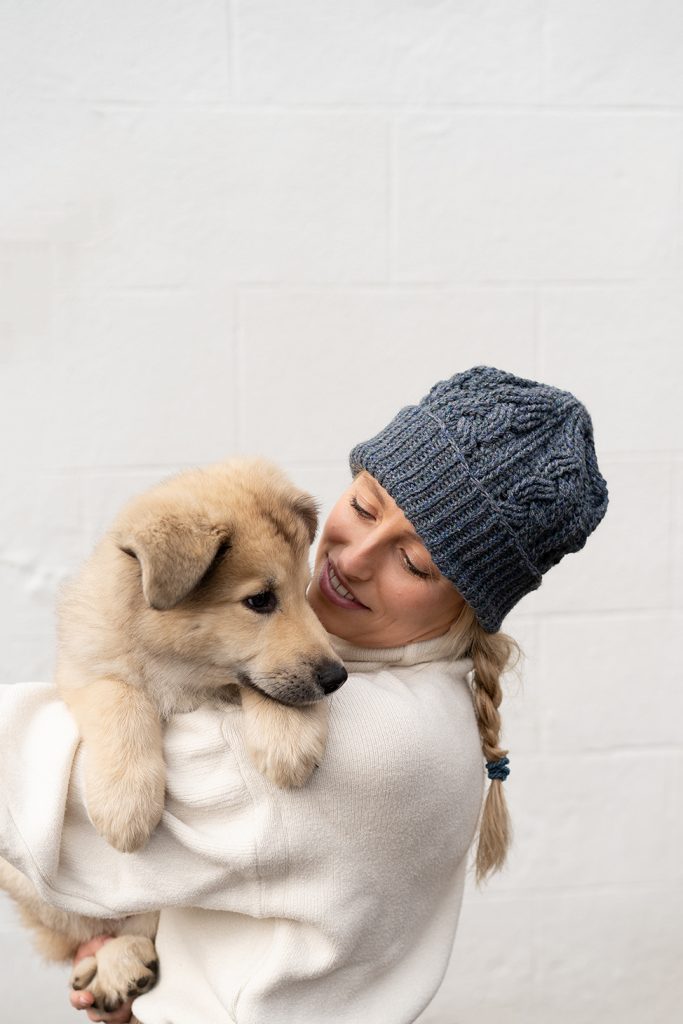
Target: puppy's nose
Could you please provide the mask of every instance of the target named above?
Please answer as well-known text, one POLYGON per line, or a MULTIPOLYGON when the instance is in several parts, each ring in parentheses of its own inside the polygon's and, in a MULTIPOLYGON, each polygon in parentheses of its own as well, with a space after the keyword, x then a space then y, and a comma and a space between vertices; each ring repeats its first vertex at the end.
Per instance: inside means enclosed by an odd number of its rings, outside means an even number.
POLYGON ((317 673, 317 681, 323 690, 325 694, 330 694, 339 688, 347 680, 347 671, 342 665, 334 661, 325 661, 319 667, 317 673))

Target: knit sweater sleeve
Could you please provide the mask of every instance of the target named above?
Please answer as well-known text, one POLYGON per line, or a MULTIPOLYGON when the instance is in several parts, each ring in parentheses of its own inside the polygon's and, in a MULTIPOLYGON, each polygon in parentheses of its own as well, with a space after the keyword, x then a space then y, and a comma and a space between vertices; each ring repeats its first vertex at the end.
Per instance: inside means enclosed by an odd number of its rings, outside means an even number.
POLYGON ((334 945, 341 928, 349 949, 358 949, 369 920, 385 920, 382 942, 391 945, 399 932, 411 933, 435 913, 444 900, 444 887, 461 892, 461 866, 474 834, 481 801, 483 779, 480 741, 466 673, 471 661, 419 663, 351 671, 347 682, 330 700, 330 727, 324 759, 305 787, 280 790, 255 769, 245 747, 240 706, 206 707, 175 716, 165 729, 166 797, 163 817, 144 849, 129 855, 118 852, 99 836, 87 816, 82 750, 72 717, 52 686, 26 683, 0 688, 0 855, 28 877, 46 901, 66 911, 107 918, 169 907, 227 911, 255 918, 316 922, 334 945), (388 915, 387 906, 405 907, 404 916, 388 915))
POLYGON ((238 758, 224 736, 224 714, 206 707, 176 718, 167 731, 165 745, 168 786, 164 817, 145 848, 133 854, 119 853, 97 834, 88 817, 84 796, 82 750, 74 721, 51 685, 17 684, 0 688, 0 855, 30 879, 46 901, 62 909, 91 916, 109 917, 172 906, 197 906, 241 912, 258 912, 261 884, 283 855, 275 832, 261 851, 259 837, 270 830, 266 812, 256 810, 238 758))

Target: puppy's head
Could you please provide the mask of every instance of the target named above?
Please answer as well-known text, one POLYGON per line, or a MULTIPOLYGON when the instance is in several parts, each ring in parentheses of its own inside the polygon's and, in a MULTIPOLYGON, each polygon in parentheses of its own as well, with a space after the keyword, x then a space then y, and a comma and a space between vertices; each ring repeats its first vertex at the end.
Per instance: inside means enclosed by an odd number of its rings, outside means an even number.
POLYGON ((312 497, 296 488, 275 466, 260 460, 238 460, 179 475, 134 500, 123 512, 113 534, 133 614, 136 642, 151 656, 186 662, 188 684, 197 690, 218 688, 231 682, 251 686, 284 703, 299 704, 316 701, 341 686, 347 675, 304 595, 309 580, 308 551, 317 529, 317 510, 312 497))

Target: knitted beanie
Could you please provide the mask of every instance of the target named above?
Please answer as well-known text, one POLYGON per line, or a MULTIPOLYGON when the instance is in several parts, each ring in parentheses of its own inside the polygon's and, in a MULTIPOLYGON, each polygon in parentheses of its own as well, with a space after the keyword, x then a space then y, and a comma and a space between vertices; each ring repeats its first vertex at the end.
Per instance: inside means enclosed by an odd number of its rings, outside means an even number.
POLYGON ((472 608, 485 631, 498 632, 506 614, 527 593, 541 586, 542 575, 566 554, 580 550, 605 514, 608 502, 607 485, 598 468, 590 414, 573 394, 487 366, 478 366, 436 384, 417 406, 405 406, 377 436, 354 447, 349 456, 353 474, 366 469, 389 493, 419 534, 439 571, 450 580, 472 608))

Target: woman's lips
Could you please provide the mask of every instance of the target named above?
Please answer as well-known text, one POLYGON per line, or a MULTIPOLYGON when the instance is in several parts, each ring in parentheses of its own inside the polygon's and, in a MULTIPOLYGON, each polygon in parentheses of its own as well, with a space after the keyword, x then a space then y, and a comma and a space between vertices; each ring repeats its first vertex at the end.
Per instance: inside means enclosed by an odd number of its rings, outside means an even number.
POLYGON ((319 583, 320 589, 324 596, 332 603, 340 607, 350 609, 362 609, 369 610, 366 606, 354 598, 348 597, 339 592, 335 587, 342 588, 346 593, 350 593, 349 588, 344 585, 339 578, 334 566, 328 557, 324 562, 319 575, 319 583))

